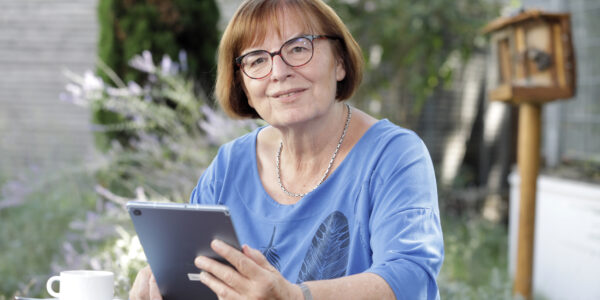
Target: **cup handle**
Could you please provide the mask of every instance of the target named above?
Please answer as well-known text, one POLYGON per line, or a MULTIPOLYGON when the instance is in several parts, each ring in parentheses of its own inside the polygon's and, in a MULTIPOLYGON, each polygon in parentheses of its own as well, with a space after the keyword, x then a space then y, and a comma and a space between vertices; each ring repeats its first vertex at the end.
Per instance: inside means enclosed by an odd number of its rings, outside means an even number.
POLYGON ((51 296, 58 298, 60 298, 60 294, 54 291, 52 287, 53 282, 58 281, 60 281, 60 276, 51 276, 53 277, 49 278, 46 285, 47 291, 51 296))

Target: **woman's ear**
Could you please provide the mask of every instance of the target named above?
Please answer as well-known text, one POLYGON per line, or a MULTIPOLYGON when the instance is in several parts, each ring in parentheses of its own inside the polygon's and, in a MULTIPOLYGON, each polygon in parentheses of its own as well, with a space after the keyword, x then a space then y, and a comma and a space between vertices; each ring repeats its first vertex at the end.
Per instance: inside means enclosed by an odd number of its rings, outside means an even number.
POLYGON ((344 64, 343 59, 339 58, 337 59, 336 60, 335 73, 336 79, 338 82, 341 81, 345 78, 346 72, 344 64))
POLYGON ((248 93, 244 79, 244 75, 241 74, 241 70, 236 76, 238 85, 241 86, 242 90, 246 97, 248 105, 252 108, 254 108, 254 106, 251 101, 248 93))

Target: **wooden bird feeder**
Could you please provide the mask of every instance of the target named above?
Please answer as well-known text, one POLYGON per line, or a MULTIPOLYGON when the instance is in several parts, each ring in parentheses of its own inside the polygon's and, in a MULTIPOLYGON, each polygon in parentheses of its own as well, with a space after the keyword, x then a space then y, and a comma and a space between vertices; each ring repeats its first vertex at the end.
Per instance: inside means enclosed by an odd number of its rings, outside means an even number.
POLYGON ((492 21, 483 29, 484 33, 490 34, 492 62, 492 75, 489 93, 491 100, 510 102, 519 106, 518 142, 518 166, 521 179, 520 192, 519 223, 516 272, 514 282, 514 294, 530 300, 532 295, 532 279, 536 189, 537 177, 539 169, 540 128, 541 104, 558 99, 571 98, 575 92, 575 64, 574 53, 571 39, 570 14, 545 13, 538 11, 525 11, 511 18, 502 18, 492 21))
POLYGON ((497 64, 489 66, 497 70, 495 82, 490 83, 493 87, 490 93, 491 100, 507 101, 515 103, 526 101, 534 101, 541 103, 558 99, 571 98, 575 91, 575 63, 571 38, 570 21, 569 14, 546 13, 536 10, 524 12, 512 18, 500 18, 491 22, 482 30, 490 35, 491 43, 491 56, 497 58, 497 64))

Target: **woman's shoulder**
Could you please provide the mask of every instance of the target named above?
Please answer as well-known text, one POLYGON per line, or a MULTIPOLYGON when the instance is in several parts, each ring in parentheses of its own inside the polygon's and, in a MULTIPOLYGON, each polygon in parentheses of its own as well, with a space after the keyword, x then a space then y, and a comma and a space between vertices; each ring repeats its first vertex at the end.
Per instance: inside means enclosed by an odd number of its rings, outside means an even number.
POLYGON ((413 131, 395 124, 387 119, 381 119, 372 125, 365 133, 362 138, 361 146, 369 148, 373 151, 373 147, 383 150, 391 148, 395 150, 394 152, 401 150, 408 150, 414 146, 419 147, 424 147, 424 144, 421 138, 413 131))
POLYGON ((376 122, 364 135, 353 151, 356 150, 354 158, 361 157, 361 164, 355 165, 369 170, 370 174, 379 176, 385 178, 390 176, 395 172, 415 163, 427 165, 428 170, 431 166, 431 160, 428 149, 423 141, 414 131, 404 128, 393 123, 386 119, 383 119, 376 122))
POLYGON ((220 159, 230 160, 234 159, 238 159, 249 154, 254 148, 256 143, 256 139, 258 134, 264 127, 259 127, 220 146, 217 156, 220 159))
POLYGON ((360 140, 369 140, 376 139, 380 143, 383 141, 397 141, 398 139, 408 141, 416 142, 421 140, 415 132, 409 129, 400 126, 393 123, 387 119, 377 119, 357 108, 353 108, 353 121, 356 120, 356 130, 357 142, 360 140))

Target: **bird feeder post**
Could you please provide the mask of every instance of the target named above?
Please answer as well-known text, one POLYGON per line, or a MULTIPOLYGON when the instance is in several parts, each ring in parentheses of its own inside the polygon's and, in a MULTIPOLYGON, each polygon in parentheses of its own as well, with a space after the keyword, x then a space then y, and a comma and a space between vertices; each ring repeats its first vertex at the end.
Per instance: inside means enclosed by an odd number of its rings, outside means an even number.
POLYGON ((514 292, 521 295, 527 299, 531 298, 532 291, 533 257, 535 222, 536 192, 537 186, 536 187, 540 159, 539 148, 540 144, 541 110, 540 104, 528 102, 523 102, 519 108, 519 132, 517 150, 517 158, 518 168, 521 179, 520 189, 519 222, 519 227, 517 243, 517 266, 514 284, 514 292))
POLYGON ((544 103, 558 99, 573 97, 575 89, 575 67, 570 28, 570 18, 568 14, 551 14, 538 11, 525 11, 513 18, 501 18, 493 21, 484 28, 484 32, 491 34, 491 55, 497 58, 489 67, 496 71, 490 83, 490 100, 503 101, 519 106, 519 114, 517 156, 519 174, 521 178, 516 272, 514 282, 514 294, 531 300, 532 290, 536 196, 536 186, 540 160, 541 107, 544 103))

